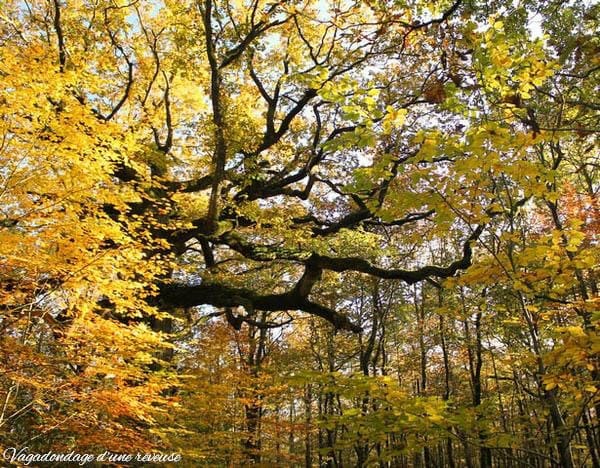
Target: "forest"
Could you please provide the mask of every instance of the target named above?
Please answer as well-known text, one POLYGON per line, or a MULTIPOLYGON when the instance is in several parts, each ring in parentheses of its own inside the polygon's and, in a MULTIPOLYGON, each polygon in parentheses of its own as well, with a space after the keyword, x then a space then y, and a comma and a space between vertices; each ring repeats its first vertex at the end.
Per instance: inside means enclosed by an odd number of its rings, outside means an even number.
POLYGON ((600 200, 600 2, 588 0, 0 0, 0 466, 365 467, 398 468, 600 468, 600 200))

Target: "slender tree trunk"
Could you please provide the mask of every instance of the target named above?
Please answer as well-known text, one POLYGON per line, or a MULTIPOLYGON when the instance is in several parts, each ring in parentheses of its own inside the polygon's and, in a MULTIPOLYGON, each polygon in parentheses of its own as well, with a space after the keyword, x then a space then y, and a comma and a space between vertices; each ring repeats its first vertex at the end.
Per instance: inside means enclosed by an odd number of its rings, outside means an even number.
MULTIPOLYGON (((261 401, 262 397, 260 389, 256 387, 253 382, 248 396, 251 402, 245 405, 245 425, 248 436, 244 442, 244 447, 247 459, 252 463, 260 463, 261 459, 261 421, 263 410, 261 401)), ((253 326, 248 326, 248 337, 249 345, 248 354, 246 358, 246 364, 250 375, 253 380, 259 377, 262 363, 266 353, 266 345, 267 333, 265 328, 258 329, 253 326)), ((267 321, 267 312, 263 312, 259 320, 263 323, 267 321)))
MULTIPOLYGON (((482 340, 481 323, 482 313, 479 309, 475 317, 475 353, 476 359, 474 377, 474 385, 473 383, 474 393, 473 399, 474 405, 478 408, 482 404, 482 390, 481 371, 483 362, 482 359, 482 340)), ((487 431, 482 428, 479 432, 480 454, 480 468, 491 468, 492 464, 492 454, 491 450, 487 445, 487 431)), ((478 414, 478 418, 482 418, 481 415, 478 414)))
POLYGON ((600 461, 598 457, 596 445, 594 437, 593 431, 590 424, 590 420, 587 413, 587 408, 584 408, 582 414, 582 420, 584 425, 586 440, 589 450, 593 468, 600 468, 600 461))
MULTIPOLYGON (((482 390, 481 371, 483 363, 482 356, 482 342, 481 323, 482 313, 479 309, 474 318, 475 335, 473 339, 471 335, 468 318, 464 320, 465 336, 467 342, 468 360, 472 393, 472 402, 477 414, 477 420, 480 421, 483 419, 480 413, 480 408, 482 401, 482 390)), ((481 429, 478 432, 480 463, 480 468, 491 468, 492 464, 492 458, 491 449, 486 446, 487 442, 487 435, 485 430, 481 429)), ((461 298, 464 315, 467 315, 467 308, 464 294, 461 289, 461 298)))
POLYGON ((312 467, 312 445, 311 441, 312 421, 312 386, 310 383, 305 386, 304 398, 305 410, 305 422, 306 426, 305 433, 305 467, 308 468, 312 467))
MULTIPOLYGON (((444 401, 448 402, 451 392, 451 384, 452 376, 451 372, 449 354, 446 339, 446 329, 444 316, 440 314, 439 317, 439 327, 440 343, 442 350, 444 369, 444 393, 443 397, 444 401)), ((448 437, 446 440, 446 453, 447 463, 444 464, 450 468, 455 468, 455 465, 453 451, 452 438, 448 437)), ((443 304, 442 288, 438 288, 438 307, 441 308, 443 304)))
MULTIPOLYGON (((327 455, 326 466, 329 468, 339 467, 335 449, 336 433, 334 429, 326 428, 326 446, 328 450, 327 455)), ((331 329, 327 334, 327 355, 328 369, 330 373, 335 372, 335 358, 334 337, 333 332, 331 329)), ((334 402, 335 395, 331 392, 327 392, 325 396, 324 414, 328 416, 331 416, 335 413, 334 402)))
POLYGON ((556 389, 548 390, 545 389, 540 377, 546 374, 546 368, 543 360, 541 346, 539 340, 539 333, 535 319, 527 308, 523 295, 519 295, 520 300, 521 310, 526 320, 528 327, 532 345, 537 364, 537 373, 536 382, 545 403, 548 409, 557 440, 556 446, 562 468, 574 468, 574 463, 571 450, 571 434, 566 425, 556 399, 556 389))

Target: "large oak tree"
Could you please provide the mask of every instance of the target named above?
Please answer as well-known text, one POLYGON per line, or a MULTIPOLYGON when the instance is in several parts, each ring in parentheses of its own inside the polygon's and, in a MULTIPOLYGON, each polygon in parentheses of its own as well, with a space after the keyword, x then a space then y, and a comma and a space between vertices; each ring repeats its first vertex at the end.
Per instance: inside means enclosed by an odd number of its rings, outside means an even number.
MULTIPOLYGON (((145 2, 6 1, 0 17, 0 269, 1 351, 8 362, 2 382, 6 396, 0 424, 31 415, 6 443, 24 443, 36 424, 50 432, 60 425, 60 408, 80 442, 103 447, 109 437, 89 435, 84 422, 98 411, 108 415, 110 430, 145 446, 135 437, 157 421, 150 414, 170 404, 179 387, 171 378, 175 337, 167 338, 198 317, 222 317, 235 329, 268 330, 313 315, 362 338, 369 327, 371 336, 360 356, 366 376, 384 318, 361 320, 348 287, 369 280, 380 288, 414 286, 422 353, 422 381, 426 381, 425 312, 418 306, 427 302, 426 288, 441 289, 478 262, 465 278, 486 290, 507 281, 524 316, 538 370, 534 381, 557 436, 553 440, 562 466, 573 466, 569 434, 549 373, 534 302, 565 303, 569 288, 575 288, 574 322, 593 333, 596 291, 594 226, 586 230, 569 187, 582 186, 593 217, 597 215, 597 159, 598 105, 593 95, 598 85, 597 7, 526 1, 509 6, 490 1, 246 1, 212 0, 145 2), (540 232, 519 230, 519 223, 533 212, 542 217, 540 232), (44 367, 65 388, 45 382, 44 367), (557 287, 542 287, 537 283, 550 277, 557 287), (543 30, 554 33, 553 37, 536 37, 543 30)), ((249 405, 245 420, 257 418, 261 408, 249 405)), ((375 291, 371 307, 383 313, 375 291)), ((597 364, 590 363, 592 381, 597 381, 597 364)), ((487 436, 480 430, 475 438, 485 445, 487 436)), ((481 466, 492 461, 484 449, 481 466)), ((474 387, 481 378, 472 370, 474 387)))

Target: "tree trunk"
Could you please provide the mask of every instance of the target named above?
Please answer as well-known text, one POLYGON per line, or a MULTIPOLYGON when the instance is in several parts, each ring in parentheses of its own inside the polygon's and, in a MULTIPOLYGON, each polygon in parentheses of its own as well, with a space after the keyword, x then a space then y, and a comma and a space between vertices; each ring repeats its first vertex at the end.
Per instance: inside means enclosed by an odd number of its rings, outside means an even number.
MULTIPOLYGON (((442 350, 444 369, 444 392, 443 397, 444 401, 448 402, 451 392, 451 386, 452 374, 446 337, 445 317, 440 314, 439 317, 439 327, 440 345, 442 350)), ((446 465, 450 468, 455 468, 452 439, 453 438, 449 437, 446 440, 446 455, 447 461, 446 465)), ((443 305, 443 293, 442 288, 438 288, 438 306, 440 309, 443 305)))
POLYGON ((312 385, 308 383, 305 387, 304 399, 305 409, 305 422, 306 426, 305 433, 305 468, 312 468, 312 445, 311 441, 312 419, 312 385))

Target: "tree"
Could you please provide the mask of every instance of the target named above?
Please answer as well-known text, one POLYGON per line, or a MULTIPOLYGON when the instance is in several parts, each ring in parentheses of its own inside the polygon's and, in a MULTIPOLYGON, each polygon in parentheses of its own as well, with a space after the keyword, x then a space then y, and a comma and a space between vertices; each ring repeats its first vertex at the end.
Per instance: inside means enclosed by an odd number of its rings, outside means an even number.
POLYGON ((221 463, 305 461, 399 464, 491 466, 499 456, 572 466, 589 458, 598 466, 597 260, 598 112, 597 5, 528 0, 507 6, 493 1, 396 2, 217 0, 144 2, 6 1, 0 19, 0 200, 0 293, 4 406, 0 422, 12 427, 2 444, 25 445, 39 431, 54 435, 57 444, 121 449, 114 436, 143 448, 162 443, 186 448, 189 457, 221 463), (293 379, 291 360, 307 352, 314 359, 300 359, 314 381, 293 379), (528 444, 537 430, 549 445, 532 453, 528 444), (103 435, 84 424, 91 418, 112 428, 103 435), (525 402, 507 404, 501 393, 509 388, 525 402), (507 355, 513 346, 519 355, 510 377, 507 355), (186 430, 206 437, 200 448, 186 430), (298 434, 302 436, 306 456, 298 457, 298 434), (311 348, 294 341, 294 333, 309 340, 311 348), (280 374, 281 393, 268 386, 280 374), (174 377, 188 372, 194 377, 187 383, 174 377))
MULTIPOLYGON (((0 307, 2 312, 0 350, 2 357, 2 407, 3 445, 14 447, 23 444, 32 450, 62 434, 56 442, 60 447, 70 437, 82 447, 102 447, 122 451, 126 446, 148 447, 143 431, 153 422, 156 411, 152 406, 166 403, 161 391, 170 380, 144 371, 156 359, 155 352, 165 345, 161 338, 135 317, 155 317, 161 313, 147 301, 153 290, 152 283, 164 268, 159 257, 149 259, 144 252, 157 247, 140 220, 111 217, 104 206, 124 207, 138 196, 139 190, 117 184, 111 176, 115 161, 122 153, 138 151, 136 141, 119 125, 98 118, 78 95, 79 87, 96 84, 96 78, 68 70, 64 59, 48 54, 52 47, 32 31, 20 30, 24 18, 16 14, 13 21, 4 20, 2 31, 2 147, 0 157, 2 216, 0 235, 0 307), (94 422, 105 427, 102 431, 89 431, 89 425, 94 422)), ((32 21, 40 11, 31 10, 32 21)))

